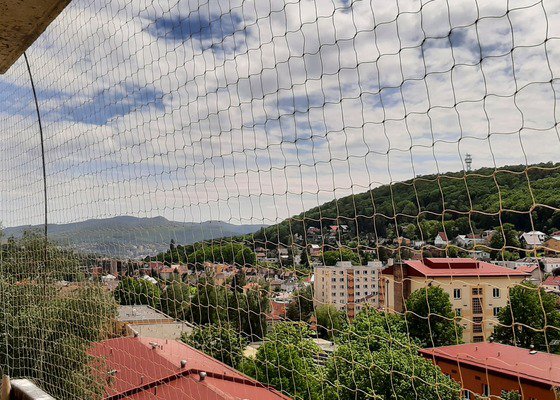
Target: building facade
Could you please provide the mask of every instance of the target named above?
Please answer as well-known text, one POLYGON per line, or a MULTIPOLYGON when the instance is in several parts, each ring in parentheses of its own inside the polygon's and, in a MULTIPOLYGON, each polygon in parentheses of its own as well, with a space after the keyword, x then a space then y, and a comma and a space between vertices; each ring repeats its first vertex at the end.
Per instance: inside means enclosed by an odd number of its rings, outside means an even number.
POLYGON ((560 356, 502 344, 484 343, 454 345, 420 350, 421 355, 430 360, 440 367, 443 373, 449 376, 460 384, 463 388, 462 399, 468 399, 482 398, 499 399, 507 392, 518 392, 523 400, 558 400, 558 388, 560 384, 560 356))
POLYGON ((334 266, 325 266, 323 265, 314 267, 314 297, 313 301, 315 307, 325 304, 332 304, 339 310, 347 312, 349 318, 353 318, 364 306, 378 307, 379 285, 380 270, 384 267, 380 261, 374 261, 370 262, 366 265, 355 266, 349 261, 340 261, 334 266))
POLYGON ((491 335, 497 322, 497 316, 500 309, 507 305, 509 288, 520 283, 530 275, 523 271, 515 270, 468 258, 426 258, 422 260, 408 260, 388 267, 381 272, 380 305, 389 311, 404 312, 406 301, 411 293, 419 289, 435 285, 439 286, 449 294, 451 304, 463 327, 463 341, 467 343, 484 341, 491 335))

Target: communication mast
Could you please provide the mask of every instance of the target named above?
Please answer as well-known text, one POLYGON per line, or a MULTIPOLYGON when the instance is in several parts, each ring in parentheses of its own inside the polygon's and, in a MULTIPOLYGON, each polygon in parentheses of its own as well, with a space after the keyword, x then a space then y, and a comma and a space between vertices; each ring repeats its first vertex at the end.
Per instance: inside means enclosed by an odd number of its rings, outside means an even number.
POLYGON ((466 171, 469 172, 471 171, 472 165, 472 158, 471 154, 467 153, 465 157, 466 171))

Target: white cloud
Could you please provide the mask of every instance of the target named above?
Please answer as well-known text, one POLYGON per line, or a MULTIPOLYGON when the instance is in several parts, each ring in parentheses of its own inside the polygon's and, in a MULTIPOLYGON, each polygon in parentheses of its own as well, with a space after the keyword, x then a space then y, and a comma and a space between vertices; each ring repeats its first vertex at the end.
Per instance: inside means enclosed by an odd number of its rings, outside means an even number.
MULTIPOLYGON (((272 223, 331 199, 422 174, 461 170, 466 152, 474 154, 474 167, 558 160, 560 140, 556 131, 560 43, 557 29, 560 8, 556 2, 438 1, 269 1, 112 1, 105 5, 74 1, 29 50, 44 119, 50 217, 54 223, 125 214, 144 216, 162 215, 178 220, 217 220, 272 223)), ((3 198, 0 216, 6 226, 42 221, 42 184, 37 131, 24 64, 20 61, 0 81, 12 104, 0 112, 2 142, 11 150, 0 158, 3 198)))

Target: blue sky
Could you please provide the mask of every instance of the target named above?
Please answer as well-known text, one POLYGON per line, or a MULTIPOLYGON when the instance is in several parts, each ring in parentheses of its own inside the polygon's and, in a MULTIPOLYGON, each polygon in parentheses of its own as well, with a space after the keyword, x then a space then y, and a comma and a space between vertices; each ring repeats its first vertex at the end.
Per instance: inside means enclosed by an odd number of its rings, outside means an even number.
MULTIPOLYGON (((560 64, 560 6, 554 1, 405 1, 218 0, 138 1, 112 0, 103 5, 75 0, 28 51, 36 81, 45 131, 50 215, 53 222, 68 222, 126 214, 141 216, 161 215, 184 222, 217 219, 238 223, 272 223, 332 199, 417 175, 462 170, 465 153, 473 153, 474 167, 558 161, 560 145, 557 129, 560 64)), ((0 220, 7 226, 41 222, 42 217, 41 182, 36 123, 27 74, 21 59, 0 80, 0 135, 8 151, 0 159, 4 201, 0 205, 0 220)))

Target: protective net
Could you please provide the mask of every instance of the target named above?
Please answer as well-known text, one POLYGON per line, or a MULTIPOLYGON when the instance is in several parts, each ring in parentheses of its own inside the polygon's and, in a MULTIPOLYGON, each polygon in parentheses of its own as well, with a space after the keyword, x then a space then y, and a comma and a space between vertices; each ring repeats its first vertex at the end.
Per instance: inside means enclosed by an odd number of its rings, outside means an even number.
POLYGON ((560 269, 560 149, 558 97, 560 68, 560 2, 552 0, 456 0, 452 1, 354 0, 73 0, 0 80, 0 218, 3 228, 0 258, 0 366, 11 378, 29 378, 57 399, 438 399, 555 399, 560 382, 560 269))

